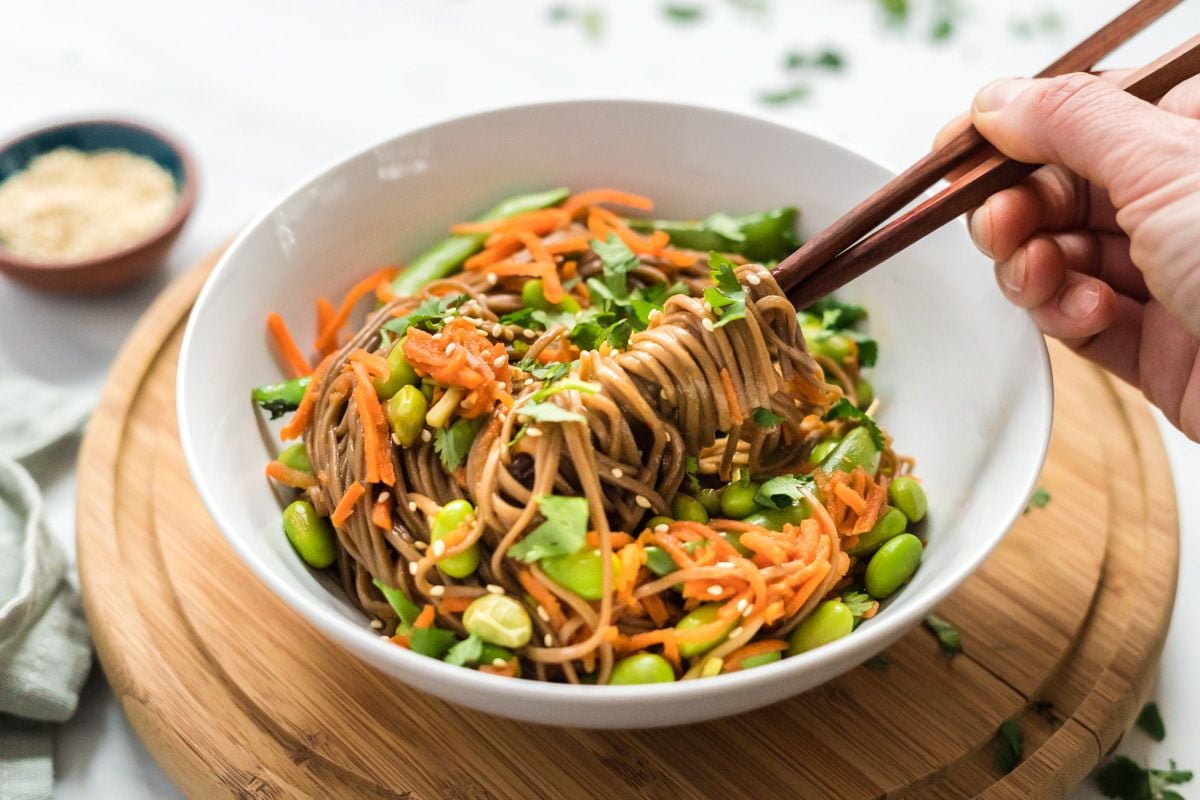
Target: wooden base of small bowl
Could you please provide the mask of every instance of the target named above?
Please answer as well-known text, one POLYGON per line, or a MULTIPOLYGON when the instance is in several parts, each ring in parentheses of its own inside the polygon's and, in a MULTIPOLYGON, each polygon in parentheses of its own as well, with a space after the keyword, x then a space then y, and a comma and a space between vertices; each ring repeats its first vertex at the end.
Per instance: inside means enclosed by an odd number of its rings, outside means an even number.
POLYGON ((861 666, 816 689, 770 707, 723 720, 677 728, 634 731, 588 731, 523 724, 454 707, 385 677, 325 639, 259 582, 226 543, 193 488, 180 448, 175 416, 175 374, 184 321, 215 255, 170 288, 142 319, 123 350, 91 424, 80 457, 78 547, 85 606, 101 663, 130 720, 166 772, 188 796, 211 798, 717 798, 916 799, 1061 797, 1082 780, 1131 725, 1149 691, 1170 620, 1178 569, 1178 528, 1170 469, 1146 403, 1136 392, 1058 346, 1052 347, 1058 395, 1053 438, 1042 481, 1053 501, 1025 515, 985 564, 938 611, 961 630, 966 653, 947 660, 929 632, 919 627, 886 651, 886 669, 861 666), (1018 719, 1025 736, 1025 759, 1005 776, 993 767, 996 729, 1006 719, 1018 719))

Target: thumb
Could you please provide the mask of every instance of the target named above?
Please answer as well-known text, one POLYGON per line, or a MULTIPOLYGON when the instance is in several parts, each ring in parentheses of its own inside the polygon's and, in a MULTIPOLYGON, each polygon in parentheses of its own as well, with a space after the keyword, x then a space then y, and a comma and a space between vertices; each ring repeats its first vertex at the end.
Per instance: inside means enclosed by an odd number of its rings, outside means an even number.
POLYGON ((1081 73, 1046 79, 1006 79, 989 84, 975 98, 971 118, 979 132, 1008 157, 1027 162, 1060 164, 1106 189, 1118 209, 1169 184, 1197 161, 1195 123, 1168 113, 1119 89, 1101 78, 1081 73))

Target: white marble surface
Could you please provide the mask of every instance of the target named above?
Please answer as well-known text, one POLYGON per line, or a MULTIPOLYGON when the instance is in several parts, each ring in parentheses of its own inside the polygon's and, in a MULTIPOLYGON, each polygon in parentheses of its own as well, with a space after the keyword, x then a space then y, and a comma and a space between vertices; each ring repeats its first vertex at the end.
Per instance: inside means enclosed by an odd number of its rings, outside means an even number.
MULTIPOLYGON (((195 152, 202 175, 201 196, 193 219, 158 279, 110 298, 74 299, 40 295, 0 280, 0 368, 14 368, 97 392, 109 362, 141 311, 172 276, 217 245, 261 207, 323 163, 396 131, 466 111, 512 103, 570 97, 631 97, 698 102, 761 115, 834 136, 889 164, 903 166, 922 152, 941 123, 966 107, 975 88, 994 76, 1032 72, 1124 6, 1129 0, 1022 0, 1002 3, 962 0, 970 12, 953 42, 935 47, 920 31, 895 32, 880 25, 873 0, 768 0, 768 13, 757 14, 730 0, 694 0, 710 10, 706 20, 687 27, 665 21, 658 2, 635 0, 581 3, 605 9, 603 36, 590 42, 577 25, 548 23, 549 2, 465 0, 214 0, 193 4, 140 0, 43 0, 6 6, 0 73, 6 76, 0 136, 60 117, 107 114, 144 118, 179 134, 195 152), (780 63, 786 48, 840 44, 851 64, 840 77, 817 76, 814 95, 801 105, 768 110, 755 101, 758 91, 787 85, 780 63), (1009 20, 1049 8, 1061 11, 1063 31, 1022 40, 1009 33, 1009 20)), ((1176 612, 1156 690, 1170 732, 1164 744, 1154 744, 1136 732, 1128 736, 1123 751, 1159 764, 1173 757, 1186 767, 1200 767, 1200 727, 1185 721, 1200 718, 1200 694, 1192 670, 1200 655, 1189 610, 1200 602, 1200 497, 1192 485, 1200 472, 1200 448, 1163 426, 1179 492, 1184 556, 1176 612)), ((135 737, 98 670, 87 687, 79 714, 58 736, 58 797, 164 798, 177 794, 135 737)), ((32 469, 48 491, 53 528, 70 542, 74 516, 74 442, 41 457, 32 469)), ((1110 60, 1111 65, 1140 64, 1200 28, 1200 5, 1186 3, 1110 60)), ((1088 785, 1073 797, 1099 797, 1088 785)), ((929 0, 911 0, 916 9, 928 9, 929 0)))

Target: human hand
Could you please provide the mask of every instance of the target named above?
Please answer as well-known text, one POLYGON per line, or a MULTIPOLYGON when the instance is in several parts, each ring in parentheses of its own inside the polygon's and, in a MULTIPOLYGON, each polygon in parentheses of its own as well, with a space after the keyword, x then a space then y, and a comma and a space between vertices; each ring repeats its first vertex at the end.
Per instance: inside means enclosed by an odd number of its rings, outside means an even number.
POLYGON ((996 261, 996 276, 1009 301, 1028 310, 1039 329, 1139 388, 1191 439, 1200 440, 1200 124, 1200 78, 1184 82, 1167 94, 1156 107, 1123 92, 1106 80, 1081 73, 1051 79, 998 81, 984 88, 975 99, 970 120, 992 144, 1011 158, 1046 165, 1021 184, 995 194, 968 217, 975 246, 996 261))

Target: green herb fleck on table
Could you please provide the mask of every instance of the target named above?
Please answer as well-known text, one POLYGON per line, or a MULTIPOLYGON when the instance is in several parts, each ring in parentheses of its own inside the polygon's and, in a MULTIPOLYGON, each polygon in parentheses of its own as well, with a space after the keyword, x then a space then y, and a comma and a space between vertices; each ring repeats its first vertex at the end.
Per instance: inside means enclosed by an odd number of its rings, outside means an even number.
POLYGON ((999 727, 996 738, 997 744, 994 761, 997 771, 1003 774, 1008 774, 1019 764, 1023 757, 1023 750, 1024 746, 1023 733, 1017 721, 1013 720, 1006 720, 999 727))
POLYGON ((890 662, 884 655, 876 655, 867 660, 864 664, 867 668, 876 671, 886 671, 890 666, 890 662))
POLYGON ((566 4, 558 4, 550 8, 547 15, 550 22, 555 23, 578 23, 588 39, 597 40, 602 36, 604 28, 604 18, 603 11, 595 7, 579 7, 566 4))
POLYGON ((1040 486, 1035 489, 1025 510, 1024 513, 1028 513, 1033 509, 1041 509, 1046 507, 1052 499, 1051 493, 1043 487, 1040 486))
POLYGON ((758 100, 765 105, 780 106, 793 104, 805 100, 811 95, 812 89, 806 85, 798 84, 780 90, 761 92, 758 100))
POLYGON ((824 48, 819 51, 811 53, 793 49, 786 54, 784 64, 785 68, 789 70, 812 69, 820 69, 832 71, 840 71, 846 67, 846 58, 841 52, 830 48, 824 48))
POLYGON ((1158 708, 1156 704, 1152 702, 1144 706, 1136 721, 1137 727, 1159 743, 1165 739, 1165 726, 1158 708))
POLYGON ((935 635, 939 645, 946 656, 950 659, 964 651, 959 630, 948 622, 934 614, 928 614, 924 620, 924 625, 935 635))
POLYGON ((663 6, 663 14, 669 20, 680 23, 692 23, 701 20, 705 15, 705 9, 701 6, 670 3, 663 6))
POLYGON ((1182 795, 1168 787, 1189 783, 1193 777, 1192 770, 1178 770, 1172 759, 1168 770, 1144 768, 1126 756, 1119 756, 1099 769, 1096 775, 1096 783, 1102 794, 1107 797, 1119 800, 1184 800, 1182 795))

